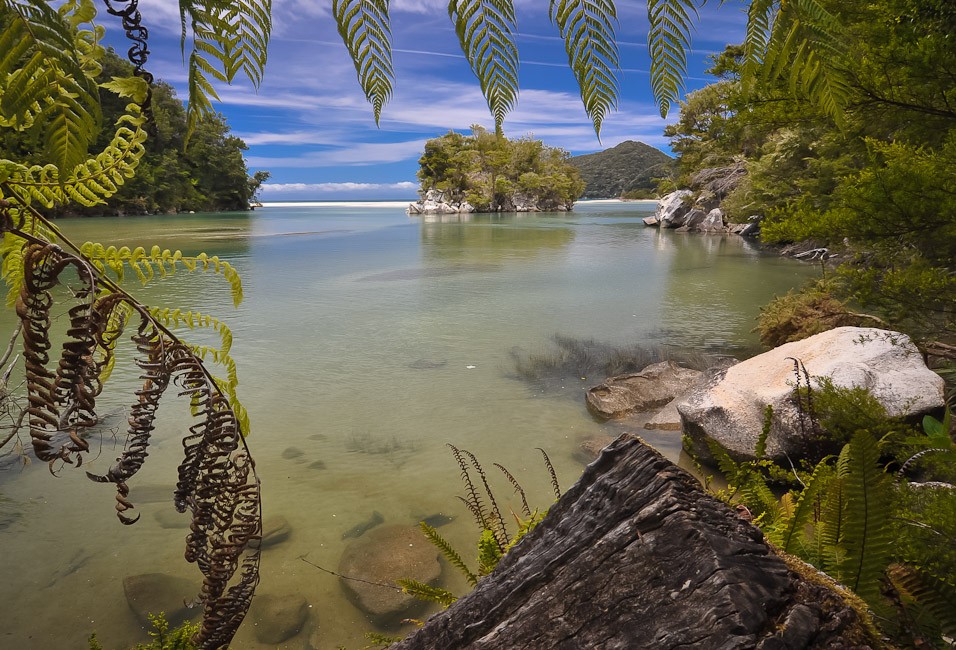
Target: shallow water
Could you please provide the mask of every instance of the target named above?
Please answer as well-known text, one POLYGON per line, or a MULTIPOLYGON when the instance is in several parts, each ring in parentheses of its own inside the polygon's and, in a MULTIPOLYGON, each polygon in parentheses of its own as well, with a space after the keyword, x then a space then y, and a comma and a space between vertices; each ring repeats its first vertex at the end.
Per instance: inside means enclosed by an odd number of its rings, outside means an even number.
MULTIPOLYGON (((203 250, 230 260, 242 276, 246 301, 233 310, 227 283, 210 275, 180 273, 144 289, 127 282, 142 301, 207 311, 227 320, 233 330, 243 398, 252 419, 251 444, 262 480, 265 516, 284 515, 293 527, 291 539, 264 552, 260 594, 300 594, 308 600, 321 648, 361 648, 371 624, 343 595, 339 582, 301 559, 335 570, 346 542, 341 536, 379 511, 387 523, 409 523, 440 512, 456 518, 440 531, 459 549, 471 548, 477 534, 457 494, 463 493, 447 442, 471 450, 487 466, 500 461, 520 480, 533 503, 546 507, 552 498, 548 476, 535 447, 546 448, 565 488, 584 468, 574 453, 588 435, 620 433, 621 427, 594 421, 584 407, 583 390, 604 378, 569 376, 542 383, 518 379, 512 354, 547 353, 556 334, 618 345, 672 346, 675 350, 743 351, 756 345, 751 331, 759 305, 805 280, 815 269, 759 251, 740 238, 691 235, 645 228, 641 222, 653 203, 581 203, 573 214, 409 218, 396 206, 326 204, 267 207, 252 213, 63 221, 60 226, 73 238, 136 245, 157 242, 188 254, 203 250)), ((66 467, 56 479, 39 463, 0 472, 0 541, 7 561, 0 592, 6 615, 0 648, 81 648, 93 630, 107 649, 143 640, 142 628, 127 608, 121 580, 127 575, 163 571, 199 582, 200 573, 182 560, 184 529, 161 528, 156 517, 174 512, 169 498, 181 452, 179 441, 189 423, 185 403, 165 402, 150 459, 130 487, 142 521, 125 528, 114 519, 110 486, 92 484, 80 471, 66 467)), ((135 386, 136 371, 128 365, 115 373, 106 412, 126 403, 115 394, 135 386)), ((641 432, 644 437, 676 461, 681 443, 674 433, 641 432)), ((103 471, 115 456, 112 434, 105 434, 100 456, 82 468, 103 471)), ((233 647, 265 648, 246 624, 233 647)), ((305 648, 307 632, 282 647, 305 648)), ((0 317, 0 331, 10 331, 11 313, 0 317)), ((464 588, 445 567, 452 591, 464 588)))

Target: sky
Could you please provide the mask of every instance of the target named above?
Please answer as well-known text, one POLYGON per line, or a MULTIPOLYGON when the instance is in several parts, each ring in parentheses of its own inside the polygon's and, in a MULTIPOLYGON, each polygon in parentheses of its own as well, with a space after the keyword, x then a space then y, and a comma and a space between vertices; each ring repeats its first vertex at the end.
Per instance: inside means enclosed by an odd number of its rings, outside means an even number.
MULTIPOLYGON (((415 176, 425 141, 453 130, 467 132, 473 123, 493 128, 493 122, 476 80, 463 57, 447 12, 447 0, 394 0, 390 3, 395 90, 377 126, 330 13, 331 0, 274 0, 273 27, 265 78, 257 90, 245 81, 217 88, 221 101, 213 106, 225 116, 233 134, 245 140, 249 171, 267 170, 272 174, 259 195, 262 201, 414 199, 418 186, 415 176)), ((520 91, 516 108, 507 117, 503 127, 508 138, 530 135, 577 155, 603 150, 626 140, 639 140, 668 152, 663 126, 677 120, 676 106, 667 120, 660 118, 649 84, 646 4, 619 2, 617 36, 621 60, 619 109, 606 117, 599 140, 584 110, 557 27, 548 20, 548 0, 516 0, 520 91)), ((745 18, 741 1, 731 0, 704 5, 691 46, 685 89, 689 92, 711 81, 704 73, 708 56, 743 38, 745 18)), ((145 24, 149 26, 151 56, 147 69, 176 88, 180 98, 186 98, 186 72, 180 47, 178 0, 150 0, 140 4, 145 24)), ((121 30, 105 14, 99 18, 110 32, 109 42, 124 51, 121 30)))

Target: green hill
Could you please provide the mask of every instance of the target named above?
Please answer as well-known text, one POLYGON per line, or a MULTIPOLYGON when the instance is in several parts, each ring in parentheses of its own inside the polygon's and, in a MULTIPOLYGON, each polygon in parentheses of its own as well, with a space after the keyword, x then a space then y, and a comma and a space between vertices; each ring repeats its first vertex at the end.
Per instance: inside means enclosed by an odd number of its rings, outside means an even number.
POLYGON ((642 191, 650 195, 656 187, 655 179, 666 175, 673 162, 671 157, 659 150, 641 142, 633 141, 626 141, 612 148, 600 152, 572 157, 570 162, 579 169, 582 178, 586 184, 584 198, 617 198, 628 192, 642 191))

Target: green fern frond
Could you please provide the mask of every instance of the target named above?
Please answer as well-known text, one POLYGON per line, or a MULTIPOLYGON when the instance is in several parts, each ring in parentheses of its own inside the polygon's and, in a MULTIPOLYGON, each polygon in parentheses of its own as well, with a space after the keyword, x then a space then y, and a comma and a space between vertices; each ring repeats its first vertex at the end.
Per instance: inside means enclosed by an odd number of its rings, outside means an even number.
POLYGON ((481 577, 490 574, 503 556, 504 550, 500 547, 495 532, 489 529, 484 529, 478 541, 478 572, 481 577))
POLYGON ((75 201, 88 207, 102 203, 133 175, 139 161, 145 153, 143 143, 148 135, 143 128, 144 121, 136 105, 127 106, 128 113, 119 120, 114 137, 104 150, 97 155, 75 166, 70 174, 63 180, 58 168, 54 165, 32 166, 10 163, 3 170, 4 179, 0 184, 0 199, 9 198, 22 205, 28 206, 35 203, 48 208, 55 205, 75 201))
POLYGON ((838 474, 844 483, 847 502, 846 521, 840 543, 846 554, 838 568, 838 577, 863 599, 871 604, 880 597, 880 582, 888 565, 892 549, 893 536, 890 524, 892 504, 892 487, 890 479, 883 471, 879 461, 879 449, 872 435, 864 430, 856 433, 847 445, 838 465, 838 474))
POLYGON ((693 25, 692 16, 696 19, 698 15, 694 0, 648 0, 647 7, 649 24, 648 39, 648 50, 651 57, 651 84, 662 117, 666 117, 671 104, 678 100, 687 64, 686 51, 690 48, 691 42, 690 33, 693 25))
POLYGON ((478 578, 466 565, 456 550, 439 534, 437 530, 423 521, 419 525, 428 540, 439 550, 449 563, 459 569, 472 586, 477 584, 478 578))
POLYGON ((389 25, 388 0, 333 0, 332 11, 339 32, 354 64, 359 82, 368 102, 372 105, 375 122, 379 124, 382 110, 392 95, 394 76, 391 54, 391 34, 389 25))
POLYGON ((213 114, 212 101, 220 99, 208 77, 230 84, 241 71, 257 88, 261 83, 267 58, 267 48, 271 33, 271 0, 199 0, 180 3, 181 35, 181 46, 185 56, 187 37, 191 31, 192 48, 188 58, 189 80, 189 100, 187 112, 187 139, 204 116, 213 114))
POLYGON ((806 528, 812 521, 813 515, 820 510, 822 496, 834 474, 830 456, 819 462, 800 493, 792 512, 788 513, 781 517, 778 525, 768 530, 768 538, 787 552, 796 553, 798 544, 806 528))
POLYGON ((785 3, 767 0, 756 0, 750 7, 745 45, 745 61, 742 77, 746 87, 752 87, 757 78, 767 83, 786 77, 792 94, 802 93, 814 102, 840 126, 844 123, 843 109, 851 92, 846 72, 837 64, 845 52, 844 47, 845 40, 839 21, 822 7, 817 0, 794 0, 785 3))
POLYGON ((596 134, 600 136, 601 125, 609 112, 616 108, 619 91, 617 74, 620 69, 620 61, 615 36, 614 24, 617 20, 615 5, 609 0, 550 0, 549 15, 551 21, 557 25, 561 36, 564 40, 570 67, 578 83, 583 103, 587 114, 592 121, 596 134))
POLYGON ((4 27, 0 53, 0 112, 4 117, 4 126, 37 133, 43 142, 45 156, 57 169, 61 177, 65 177, 86 157, 88 148, 99 129, 101 117, 97 87, 89 73, 96 71, 90 60, 102 50, 96 47, 94 36, 86 29, 79 37, 75 27, 83 19, 96 14, 91 5, 87 3, 65 5, 62 14, 44 2, 23 2, 12 0, 0 6, 4 27), (83 42, 82 55, 77 48, 77 37, 83 42))
POLYGON ((449 0, 448 13, 454 26, 462 50, 473 72, 477 78, 490 111, 495 121, 496 133, 502 133, 502 125, 506 115, 515 105, 518 93, 518 55, 513 33, 516 28, 516 18, 512 0, 449 0))

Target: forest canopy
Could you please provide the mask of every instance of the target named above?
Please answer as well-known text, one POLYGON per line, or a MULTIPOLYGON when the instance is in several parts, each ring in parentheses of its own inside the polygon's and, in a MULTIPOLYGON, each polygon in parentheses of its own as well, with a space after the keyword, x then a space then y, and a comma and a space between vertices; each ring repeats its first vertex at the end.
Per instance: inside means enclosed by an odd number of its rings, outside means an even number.
POLYGON ((517 205, 532 204, 545 211, 571 208, 585 188, 576 167, 570 163, 570 154, 562 149, 548 146, 541 141, 528 137, 511 140, 476 125, 469 136, 453 131, 426 142, 424 152, 419 160, 420 169, 417 174, 423 194, 431 190, 442 191, 447 200, 454 202, 467 201, 479 211, 514 211, 517 205))

